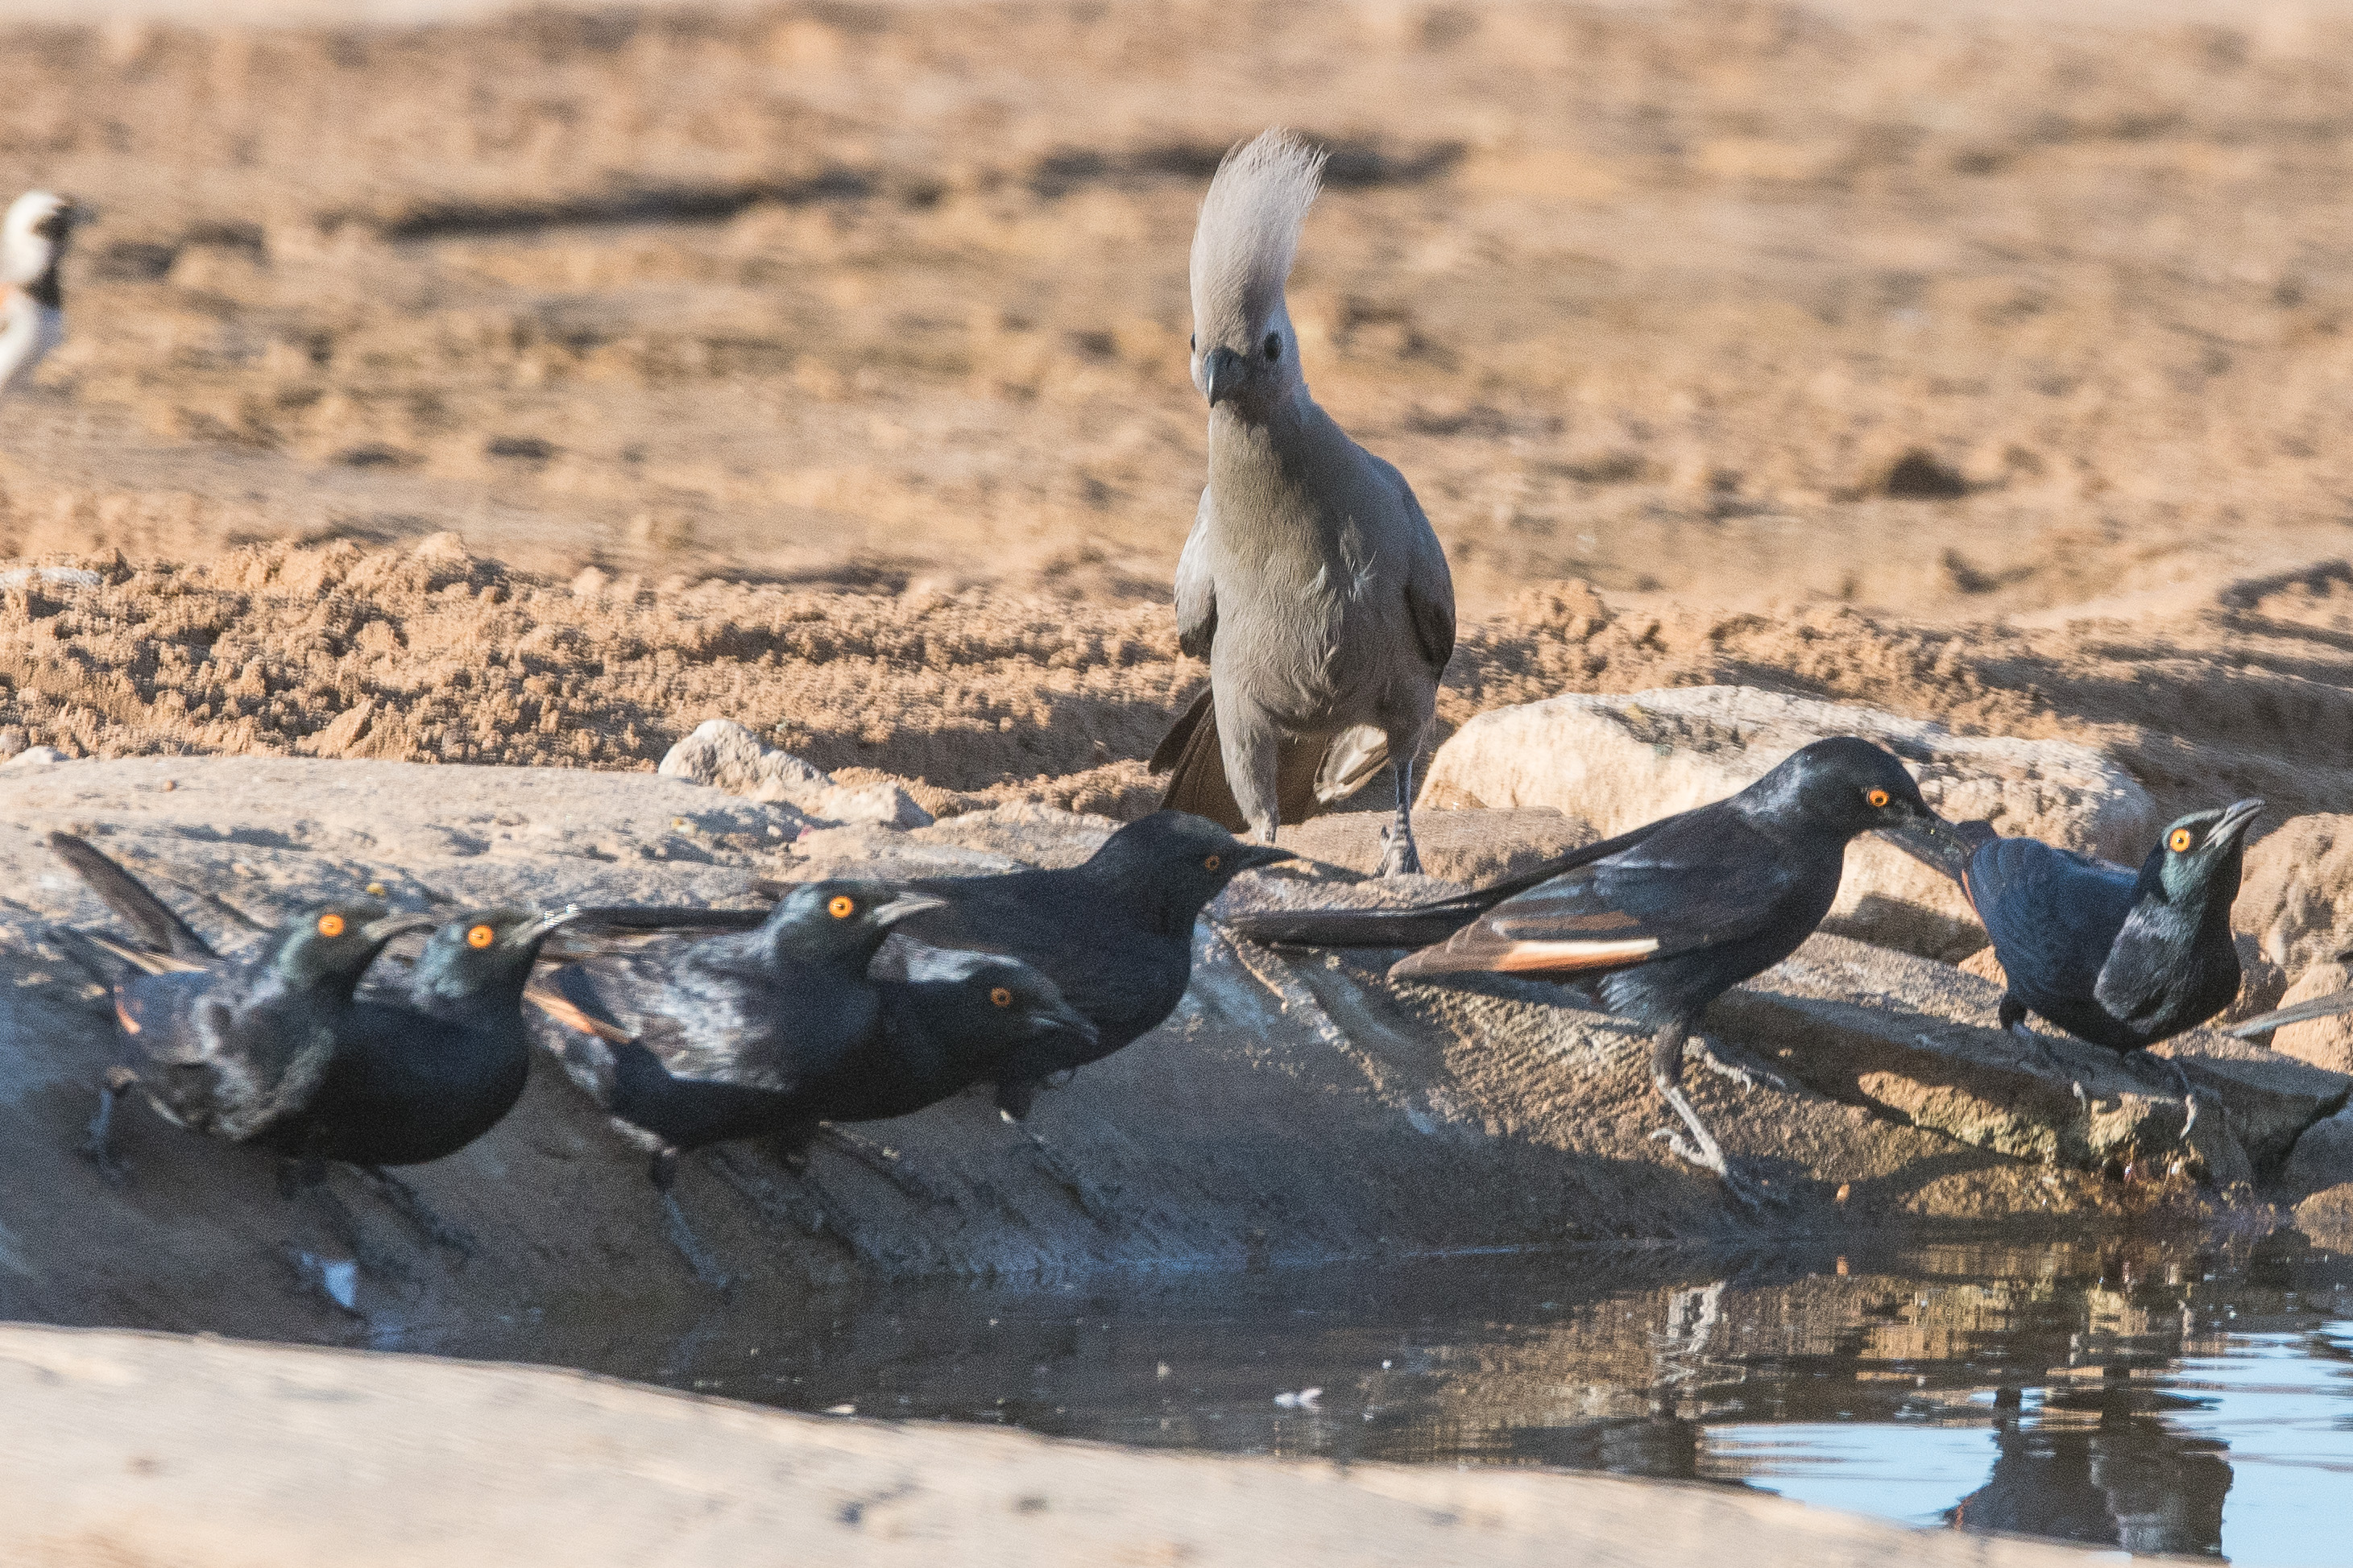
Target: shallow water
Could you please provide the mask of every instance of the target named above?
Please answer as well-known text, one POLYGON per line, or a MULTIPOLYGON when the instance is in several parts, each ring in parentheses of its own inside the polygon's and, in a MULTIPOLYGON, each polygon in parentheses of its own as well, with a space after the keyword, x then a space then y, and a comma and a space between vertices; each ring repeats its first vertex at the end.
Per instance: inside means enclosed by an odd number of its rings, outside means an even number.
POLYGON ((1743 1486, 1917 1524, 2041 1534, 2140 1551, 2219 1554, 2253 1566, 2353 1563, 2353 1260, 2285 1248, 2148 1243, 2105 1247, 1970 1246, 1709 1262, 1684 1256, 1576 1253, 1103 1284, 1046 1292, 883 1288, 824 1304, 809 1326, 789 1331, 716 1315, 685 1342, 603 1369, 793 1409, 1002 1423, 1055 1435, 1224 1451, 1403 1461, 1549 1465, 1743 1486))

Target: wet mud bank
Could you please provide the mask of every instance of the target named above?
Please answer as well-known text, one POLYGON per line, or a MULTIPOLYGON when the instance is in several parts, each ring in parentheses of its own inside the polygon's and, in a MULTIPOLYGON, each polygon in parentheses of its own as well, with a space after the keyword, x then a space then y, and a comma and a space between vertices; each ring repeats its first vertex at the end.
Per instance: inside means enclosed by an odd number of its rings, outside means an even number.
MULTIPOLYGON (((1744 1090, 1696 1067, 1687 1078, 1731 1154, 1768 1183, 1777 1202, 1753 1215, 1661 1147, 1641 1037, 1559 992, 1514 984, 1476 991, 1385 985, 1382 955, 1290 954, 1227 940, 1213 911, 1200 930, 1194 991, 1164 1028, 1041 1098, 1027 1131, 1005 1125, 979 1095, 866 1130, 868 1159, 822 1144, 801 1176, 751 1146, 690 1158, 678 1189, 698 1231, 735 1277, 738 1304, 795 1301, 814 1287, 928 1277, 1056 1281, 1120 1270, 1239 1269, 1594 1243, 1740 1247, 1878 1233, 2048 1235, 2200 1226, 2258 1232, 2294 1223, 2281 1180, 2306 1132, 2345 1103, 2345 1076, 2202 1031, 2173 1043, 2202 1101, 2189 1135, 2170 1077, 2075 1053, 2062 1077, 1993 1026, 1995 987, 1954 967, 1827 935, 1723 1004, 1712 1025, 1776 1065, 1789 1091, 1744 1090)), ((794 809, 651 774, 296 760, 155 759, 14 764, 0 771, 0 973, 1 1316, 60 1322, 428 1348, 457 1324, 507 1324, 506 1354, 599 1365, 598 1335, 685 1331, 714 1304, 668 1242, 641 1159, 543 1062, 515 1113, 463 1154, 408 1173, 417 1190, 469 1246, 433 1246, 358 1174, 334 1174, 334 1197, 280 1198, 268 1158, 186 1135, 142 1110, 118 1120, 128 1179, 112 1184, 77 1152, 111 1025, 98 974, 69 929, 105 927, 104 912, 42 845, 53 826, 85 834, 159 887, 201 930, 231 941, 298 902, 379 882, 397 906, 636 900, 744 900, 754 876, 976 870, 1082 858, 1113 825, 1030 805, 916 827, 814 827, 794 809), (332 1268, 351 1285, 344 1306, 316 1287, 332 1268)), ((1260 900, 1366 897, 1332 867, 1247 880, 1229 897, 1260 900)))

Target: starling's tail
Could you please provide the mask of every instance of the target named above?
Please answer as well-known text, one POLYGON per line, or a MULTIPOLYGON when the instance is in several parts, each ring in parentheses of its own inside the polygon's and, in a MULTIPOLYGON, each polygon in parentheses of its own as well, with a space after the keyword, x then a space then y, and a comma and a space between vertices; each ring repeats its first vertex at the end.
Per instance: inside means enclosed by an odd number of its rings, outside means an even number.
MULTIPOLYGON (((1213 687, 1204 687, 1160 742, 1148 763, 1151 773, 1171 773, 1162 807, 1185 811, 1208 819, 1239 835, 1248 832, 1250 826, 1235 797, 1225 772, 1221 741, 1213 707, 1213 687)), ((1281 827, 1296 825, 1318 814, 1322 802, 1317 786, 1326 750, 1319 739, 1285 745, 1275 786, 1281 827)))
POLYGON ((1471 891, 1419 904, 1380 908, 1335 907, 1257 910, 1224 919, 1219 922, 1240 936, 1275 946, 1419 948, 1442 942, 1489 910, 1554 878, 1638 845, 1674 818, 1669 817, 1571 851, 1471 891))
POLYGON ((192 961, 209 961, 217 956, 191 928, 124 868, 79 837, 54 831, 48 837, 49 847, 88 884, 93 892, 138 933, 153 952, 192 961))
POLYGON ((2353 1012, 2353 989, 2344 989, 2266 1013, 2229 1026, 2221 1032, 2239 1037, 2250 1037, 2268 1034, 2288 1025, 2353 1012))

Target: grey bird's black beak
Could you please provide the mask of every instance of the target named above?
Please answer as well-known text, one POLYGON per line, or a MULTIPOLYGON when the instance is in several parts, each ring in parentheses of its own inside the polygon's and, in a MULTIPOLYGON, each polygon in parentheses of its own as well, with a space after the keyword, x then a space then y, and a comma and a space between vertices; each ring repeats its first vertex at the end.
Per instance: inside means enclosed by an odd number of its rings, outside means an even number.
POLYGON ((1213 408, 1231 394, 1243 379, 1245 367, 1241 357, 1230 349, 1221 346, 1211 349, 1202 359, 1202 377, 1208 405, 1213 408))
POLYGON ((1908 812, 1903 821, 1875 831, 1908 854, 1958 881, 1963 880, 1978 847, 1995 836, 1989 824, 1978 822, 1957 825, 1926 809, 1908 812))
POLYGON ((1294 852, 1268 845, 1244 845, 1237 857, 1240 863, 1237 870, 1248 870, 1299 858, 1294 852))
POLYGON ((1051 1005, 1039 1007, 1030 1013, 1031 1021, 1041 1027, 1078 1037, 1091 1048, 1099 1042, 1099 1027, 1066 1000, 1058 997, 1051 1005))

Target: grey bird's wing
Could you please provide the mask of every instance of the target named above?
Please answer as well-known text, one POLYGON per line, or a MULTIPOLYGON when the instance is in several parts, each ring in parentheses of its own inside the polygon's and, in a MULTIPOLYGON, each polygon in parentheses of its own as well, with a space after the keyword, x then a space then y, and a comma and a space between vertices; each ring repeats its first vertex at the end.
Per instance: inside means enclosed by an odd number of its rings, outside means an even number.
POLYGON ((1393 483, 1408 525, 1401 531, 1409 555, 1403 592, 1408 619, 1416 644, 1436 677, 1443 675, 1456 641, 1456 611, 1451 574, 1442 549, 1410 487, 1399 470, 1384 459, 1367 454, 1379 471, 1393 483))
POLYGON ((1209 659, 1217 624, 1215 584, 1209 565, 1208 538, 1213 526, 1212 494, 1205 486, 1197 510, 1197 520, 1179 558, 1175 582, 1175 600, 1180 648, 1187 656, 1204 660, 1209 659))

